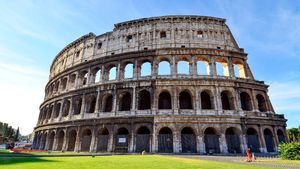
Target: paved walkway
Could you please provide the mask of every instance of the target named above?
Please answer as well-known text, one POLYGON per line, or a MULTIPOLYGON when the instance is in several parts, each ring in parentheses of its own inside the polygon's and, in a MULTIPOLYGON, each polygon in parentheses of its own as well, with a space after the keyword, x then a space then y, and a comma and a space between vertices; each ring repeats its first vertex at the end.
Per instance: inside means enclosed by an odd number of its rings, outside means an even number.
POLYGON ((278 158, 271 158, 259 157, 253 162, 246 162, 246 157, 244 156, 212 156, 194 155, 177 155, 175 156, 183 158, 200 159, 214 161, 227 162, 231 162, 248 165, 252 165, 269 167, 279 169, 300 169, 300 163, 296 164, 291 162, 292 163, 286 162, 288 163, 285 163, 278 158))

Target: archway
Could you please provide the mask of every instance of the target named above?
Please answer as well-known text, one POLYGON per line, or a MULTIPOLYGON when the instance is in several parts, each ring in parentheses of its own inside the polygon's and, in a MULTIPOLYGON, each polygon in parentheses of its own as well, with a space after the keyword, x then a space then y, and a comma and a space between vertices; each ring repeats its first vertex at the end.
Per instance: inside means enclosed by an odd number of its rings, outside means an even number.
POLYGON ((179 98, 179 103, 180 109, 193 109, 192 103, 192 99, 190 94, 186 91, 182 91, 181 93, 180 91, 179 98))
POLYGON ((204 138, 206 153, 211 154, 216 153, 220 153, 219 137, 216 132, 214 128, 209 127, 209 128, 206 129, 204 133, 204 138))
POLYGON ((273 135, 271 131, 269 130, 271 129, 265 129, 264 132, 264 136, 266 147, 268 152, 274 152, 274 146, 273 135))
POLYGON ((233 154, 240 153, 241 153, 240 142, 239 135, 237 133, 235 128, 228 128, 225 133, 227 146, 229 154, 230 153, 235 153, 233 154))
POLYGON ((259 140, 258 135, 255 129, 251 128, 250 127, 247 131, 247 137, 248 149, 249 147, 251 151, 254 152, 260 152, 259 148, 260 148, 259 140))
POLYGON ((115 141, 115 151, 118 152, 128 152, 129 135, 129 133, 127 129, 123 127, 118 129, 115 141))
POLYGON ((106 152, 108 149, 109 133, 108 129, 107 128, 103 128, 98 134, 97 152, 106 152))
POLYGON ((73 130, 69 133, 68 142, 68 146, 67 151, 74 151, 75 147, 77 132, 74 130, 73 130))
POLYGON ((171 101, 171 94, 170 96, 169 92, 165 91, 163 92, 161 92, 159 96, 159 109, 170 109, 172 108, 171 101))
POLYGON ((267 108, 265 98, 260 94, 259 93, 256 97, 259 111, 262 112, 268 111, 267 110, 267 108))
POLYGON ((240 98, 242 110, 244 110, 248 111, 252 110, 251 98, 248 93, 244 92, 243 91, 240 95, 240 98))
POLYGON ((225 110, 233 110, 233 106, 232 99, 229 98, 231 95, 232 94, 227 91, 223 91, 221 94, 222 109, 225 110))
POLYGON ((131 94, 128 92, 127 92, 123 94, 120 100, 119 107, 120 105, 119 110, 122 111, 129 111, 131 108, 131 94))
POLYGON ((151 97, 150 92, 147 91, 147 90, 143 90, 139 92, 139 98, 138 96, 139 100, 138 109, 141 110, 146 110, 151 108, 151 97))
POLYGON ((163 153, 172 153, 173 151, 173 137, 172 130, 169 128, 167 127, 163 127, 165 128, 160 129, 158 137, 158 152, 163 153))
POLYGON ((53 149, 53 145, 55 136, 55 132, 53 131, 52 131, 49 136, 48 142, 49 142, 48 146, 48 150, 52 150, 53 149))
POLYGON ((186 127, 181 130, 181 138, 182 152, 185 153, 196 153, 197 151, 196 146, 197 148, 196 137, 196 136, 192 128, 188 127, 186 127))
POLYGON ((103 105, 103 111, 106 112, 111 112, 112 111, 113 99, 113 98, 112 94, 109 94, 105 96, 103 100, 104 100, 103 105))
POLYGON ((62 148, 64 144, 64 138, 65 134, 64 131, 61 130, 58 134, 57 141, 57 143, 58 141, 56 150, 58 151, 62 151, 62 148))
POLYGON ((81 143, 81 151, 90 151, 90 146, 92 137, 92 133, 90 129, 85 129, 82 134, 81 143))
POLYGON ((212 106, 210 94, 206 91, 202 91, 204 92, 201 92, 201 108, 204 109, 212 109, 212 106))
POLYGON ((285 143, 286 142, 284 134, 282 130, 278 129, 277 131, 277 135, 279 143, 285 143))
POLYGON ((150 131, 147 127, 143 126, 144 127, 140 127, 137 132, 136 139, 136 152, 140 152, 144 151, 149 152, 150 150, 150 131))

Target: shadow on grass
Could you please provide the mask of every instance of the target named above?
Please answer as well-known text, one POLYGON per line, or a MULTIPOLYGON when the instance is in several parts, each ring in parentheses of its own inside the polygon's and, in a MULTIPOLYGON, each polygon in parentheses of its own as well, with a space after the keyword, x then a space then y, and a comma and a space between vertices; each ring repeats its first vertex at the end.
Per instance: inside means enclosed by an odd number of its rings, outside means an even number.
POLYGON ((54 160, 45 159, 38 157, 33 154, 25 153, 12 153, 8 151, 0 151, 0 166, 5 165, 15 164, 22 163, 33 163, 50 162, 58 162, 54 160))

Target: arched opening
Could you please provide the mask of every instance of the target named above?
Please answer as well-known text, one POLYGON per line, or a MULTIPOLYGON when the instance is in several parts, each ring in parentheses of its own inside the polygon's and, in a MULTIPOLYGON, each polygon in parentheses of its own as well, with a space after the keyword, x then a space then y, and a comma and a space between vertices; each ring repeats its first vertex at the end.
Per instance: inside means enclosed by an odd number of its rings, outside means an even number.
POLYGON ((69 100, 65 100, 63 104, 62 116, 64 117, 68 116, 70 108, 70 101, 69 100))
POLYGON ((189 71, 189 62, 185 61, 181 60, 183 61, 179 61, 177 64, 177 73, 180 74, 186 75, 190 74, 189 71))
POLYGON ((231 153, 235 153, 233 154, 240 153, 241 153, 240 142, 239 136, 236 131, 236 129, 231 127, 232 128, 228 128, 225 133, 226 140, 228 152, 231 153))
POLYGON ((204 109, 213 109, 212 100, 211 96, 210 95, 207 91, 203 91, 202 93, 201 91, 201 108, 204 109))
POLYGON ((271 129, 265 129, 264 132, 264 136, 266 147, 268 152, 274 152, 274 146, 273 135, 271 131, 269 130, 271 129))
POLYGON ((232 110, 234 109, 233 102, 233 98, 231 97, 231 93, 227 91, 223 91, 222 93, 221 91, 221 95, 222 109, 225 110, 232 110))
POLYGON ((129 133, 127 129, 123 127, 124 128, 119 128, 117 131, 117 133, 115 141, 115 151, 118 152, 128 152, 129 135, 129 133))
POLYGON ((100 68, 96 68, 95 70, 94 68, 94 83, 99 83, 101 80, 101 69, 100 68))
POLYGON ((62 87, 62 90, 65 90, 67 86, 67 83, 68 79, 67 78, 63 78, 62 81, 61 87, 62 85, 61 89, 62 87))
POLYGON ((146 110, 151 108, 151 97, 150 92, 146 90, 143 90, 139 92, 139 98, 138 96, 139 101, 138 108, 140 110, 146 110))
POLYGON ((92 133, 90 129, 85 129, 82 134, 81 143, 81 151, 90 151, 90 146, 92 137, 92 133))
POLYGON ((81 113, 82 102, 82 98, 80 97, 76 97, 74 100, 73 106, 74 108, 73 113, 74 111, 74 115, 77 115, 81 113))
POLYGON ((96 102, 96 96, 90 96, 87 101, 88 105, 87 103, 87 113, 94 113, 95 112, 96 102))
POLYGON ((196 137, 196 136, 192 128, 188 127, 186 127, 181 130, 181 138, 182 152, 185 153, 196 153, 197 151, 196 146, 197 148, 196 137))
POLYGON ((209 65, 207 61, 197 61, 197 75, 210 75, 210 69, 209 65))
POLYGON ((262 112, 266 112, 267 110, 266 102, 264 97, 260 94, 257 94, 256 99, 257 99, 258 107, 259 111, 262 112))
POLYGON ((57 143, 58 141, 56 150, 58 151, 62 151, 62 148, 64 144, 64 138, 65 134, 64 131, 61 130, 58 134, 57 139, 57 143))
POLYGON ((47 119, 50 119, 52 115, 53 107, 54 106, 50 105, 47 111, 47 119))
POLYGON ((151 76, 151 63, 149 62, 144 62, 141 66, 141 76, 151 76))
POLYGON ((284 134, 282 130, 278 129, 277 131, 277 135, 279 143, 285 143, 286 142, 284 134))
POLYGON ((171 94, 170 96, 169 92, 165 91, 163 92, 161 92, 159 96, 159 109, 170 109, 172 108, 171 101, 171 94))
POLYGON ((53 149, 53 145, 55 136, 55 132, 54 131, 50 133, 48 141, 49 142, 48 146, 48 150, 52 151, 51 150, 53 149))
POLYGON ((251 128, 250 127, 247 131, 247 138, 248 148, 250 148, 251 152, 260 152, 259 148, 260 148, 259 140, 258 135, 255 129, 251 128))
POLYGON ((171 75, 171 71, 170 64, 168 61, 161 61, 158 66, 158 75, 171 75))
POLYGON ((243 92, 241 94, 240 92, 240 97, 242 110, 244 110, 248 111, 252 110, 252 105, 250 96, 247 94, 249 93, 243 92))
POLYGON ((71 88, 75 86, 76 76, 76 74, 72 74, 70 77, 69 82, 69 87, 71 88))
POLYGON ((81 83, 82 85, 86 85, 88 82, 88 72, 87 71, 83 71, 82 73, 81 71, 80 77, 81 83))
POLYGON ((180 91, 179 98, 179 103, 180 109, 193 109, 192 103, 192 99, 190 94, 186 91, 182 91, 181 93, 180 91))
POLYGON ((55 113, 54 111, 55 115, 54 118, 57 118, 59 115, 61 107, 61 104, 60 103, 56 103, 55 106, 55 113))
POLYGON ((160 129, 158 137, 158 152, 163 153, 172 153, 173 151, 173 137, 172 130, 169 128, 167 127, 163 127, 165 128, 160 129))
POLYGON ((124 73, 124 77, 125 79, 129 78, 133 78, 133 64, 132 63, 128 63, 125 67, 124 73))
POLYGON ((117 72, 116 66, 114 66, 110 68, 109 71, 108 79, 111 80, 116 80, 117 72))
POLYGON ((144 151, 149 152, 150 150, 150 131, 147 127, 143 126, 139 128, 137 132, 136 139, 136 152, 140 152, 144 151))
POLYGON ((129 111, 131 108, 131 94, 129 92, 125 92, 127 93, 122 94, 119 105, 120 106, 119 109, 121 111, 129 111))
POLYGON ((60 82, 59 81, 55 83, 54 90, 55 93, 59 91, 60 82))
POLYGON ((76 130, 73 130, 69 132, 68 142, 68 146, 67 151, 74 151, 75 147, 76 140, 77 134, 76 130))
POLYGON ((108 147, 109 136, 109 132, 107 128, 103 128, 103 129, 99 131, 98 136, 97 151, 98 152, 106 152, 108 147))
POLYGON ((103 104, 104 106, 103 107, 103 111, 106 112, 111 112, 112 110, 113 98, 112 94, 109 94, 105 96, 103 100, 104 100, 103 104))
POLYGON ((229 71, 227 62, 220 60, 221 61, 217 61, 216 64, 217 75, 220 76, 229 76, 229 71))
POLYGON ((45 133, 44 135, 43 133, 41 140, 41 144, 40 149, 43 150, 45 149, 45 147, 47 139, 47 133, 45 133))
POLYGON ((246 78, 245 73, 244 67, 243 64, 239 63, 234 63, 233 65, 234 69, 235 77, 244 78, 246 78))
POLYGON ((206 153, 209 154, 220 153, 219 137, 216 132, 214 128, 212 128, 210 127, 206 129, 204 133, 204 138, 206 153))

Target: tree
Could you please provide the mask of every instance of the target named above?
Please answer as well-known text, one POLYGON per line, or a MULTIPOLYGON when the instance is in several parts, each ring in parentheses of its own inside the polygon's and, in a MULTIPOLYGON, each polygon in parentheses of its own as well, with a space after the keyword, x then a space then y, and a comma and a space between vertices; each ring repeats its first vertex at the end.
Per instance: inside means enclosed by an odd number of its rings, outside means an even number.
POLYGON ((18 127, 14 136, 14 141, 19 141, 19 137, 20 135, 19 131, 19 127, 18 127))
POLYGON ((300 126, 297 128, 292 128, 287 130, 288 135, 290 142, 298 142, 296 141, 300 142, 300 126))

